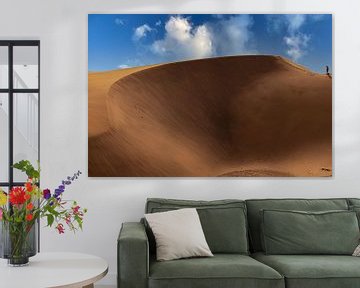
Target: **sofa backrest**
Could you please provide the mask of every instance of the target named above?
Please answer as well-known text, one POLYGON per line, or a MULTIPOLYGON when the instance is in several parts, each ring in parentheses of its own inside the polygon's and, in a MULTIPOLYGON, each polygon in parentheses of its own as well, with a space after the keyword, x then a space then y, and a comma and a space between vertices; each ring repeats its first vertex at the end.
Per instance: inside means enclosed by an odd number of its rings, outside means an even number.
POLYGON ((358 198, 349 198, 347 199, 349 207, 349 208, 353 206, 360 207, 360 199, 358 198))
MULTIPOLYGON (((208 245, 213 253, 224 253, 249 254, 249 248, 247 228, 247 217, 245 201, 241 200, 224 200, 206 201, 184 200, 166 199, 152 198, 147 200, 145 212, 148 213, 153 213, 162 212, 184 208, 195 208, 197 209, 202 226, 208 245)), ((152 253, 155 247, 154 238, 151 231, 147 226, 147 231, 151 249, 152 253)))
POLYGON ((250 243, 251 251, 254 252, 262 251, 261 238, 261 231, 260 227, 261 223, 261 216, 260 211, 264 209, 294 210, 303 211, 318 211, 341 210, 348 210, 348 200, 344 198, 345 199, 260 199, 246 200, 246 204, 247 208, 249 229, 250 243))

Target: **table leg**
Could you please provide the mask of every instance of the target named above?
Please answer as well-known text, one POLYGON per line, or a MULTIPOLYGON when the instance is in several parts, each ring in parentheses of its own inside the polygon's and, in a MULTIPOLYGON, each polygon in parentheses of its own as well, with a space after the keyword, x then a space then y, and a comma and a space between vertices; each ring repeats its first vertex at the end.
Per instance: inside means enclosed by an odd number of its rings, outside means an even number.
POLYGON ((89 284, 89 285, 82 287, 85 288, 94 288, 94 284, 89 284))

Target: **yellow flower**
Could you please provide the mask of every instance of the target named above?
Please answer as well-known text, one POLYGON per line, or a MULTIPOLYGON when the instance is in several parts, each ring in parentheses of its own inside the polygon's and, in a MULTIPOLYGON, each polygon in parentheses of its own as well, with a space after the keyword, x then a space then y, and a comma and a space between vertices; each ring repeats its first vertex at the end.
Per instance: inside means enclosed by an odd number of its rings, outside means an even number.
POLYGON ((0 206, 3 206, 7 204, 7 197, 5 193, 0 189, 0 206))

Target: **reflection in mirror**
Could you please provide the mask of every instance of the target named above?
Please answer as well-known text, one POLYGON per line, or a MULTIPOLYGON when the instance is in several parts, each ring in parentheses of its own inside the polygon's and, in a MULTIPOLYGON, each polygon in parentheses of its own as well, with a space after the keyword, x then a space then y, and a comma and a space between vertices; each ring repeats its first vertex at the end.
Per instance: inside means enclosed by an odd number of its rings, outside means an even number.
POLYGON ((0 93, 0 182, 7 182, 8 180, 8 163, 9 159, 8 156, 9 135, 8 130, 9 132, 8 110, 8 94, 2 93, 0 93))
POLYGON ((8 189, 9 191, 8 187, 1 186, 0 189, 1 187, 2 191, 6 193, 7 195, 8 193, 8 189))
MULTIPOLYGON (((13 150, 14 148, 14 163, 24 159, 28 160, 35 166, 37 165, 38 155, 38 118, 38 94, 32 93, 18 93, 13 95, 14 103, 14 127, 13 131, 14 143, 13 150)), ((14 168, 14 181, 19 182, 26 181, 26 175, 25 175, 14 168)))
POLYGON ((4 89, 8 88, 8 47, 6 46, 0 46, 0 88, 4 89))
POLYGON ((15 46, 13 49, 13 61, 14 73, 13 71, 14 83, 13 88, 18 89, 37 89, 38 87, 38 47, 34 46, 15 46))

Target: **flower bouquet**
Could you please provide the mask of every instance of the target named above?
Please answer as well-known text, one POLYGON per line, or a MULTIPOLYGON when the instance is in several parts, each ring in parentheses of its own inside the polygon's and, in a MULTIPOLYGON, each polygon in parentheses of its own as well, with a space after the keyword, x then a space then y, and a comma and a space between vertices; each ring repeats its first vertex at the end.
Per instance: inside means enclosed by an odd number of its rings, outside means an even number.
POLYGON ((40 178, 40 169, 35 169, 29 161, 23 160, 13 165, 13 167, 27 174, 28 179, 23 187, 12 187, 7 195, 0 187, 0 224, 1 228, 0 232, 1 236, 0 241, 0 257, 8 259, 9 265, 18 266, 27 264, 30 257, 36 254, 36 224, 39 218, 46 218, 47 226, 54 227, 60 235, 65 232, 66 226, 71 231, 82 229, 83 219, 86 209, 81 209, 79 205, 74 201, 69 202, 63 199, 63 194, 67 186, 69 185, 80 176, 81 172, 79 171, 72 176, 67 177, 52 193, 49 189, 40 189, 38 185, 40 178))

